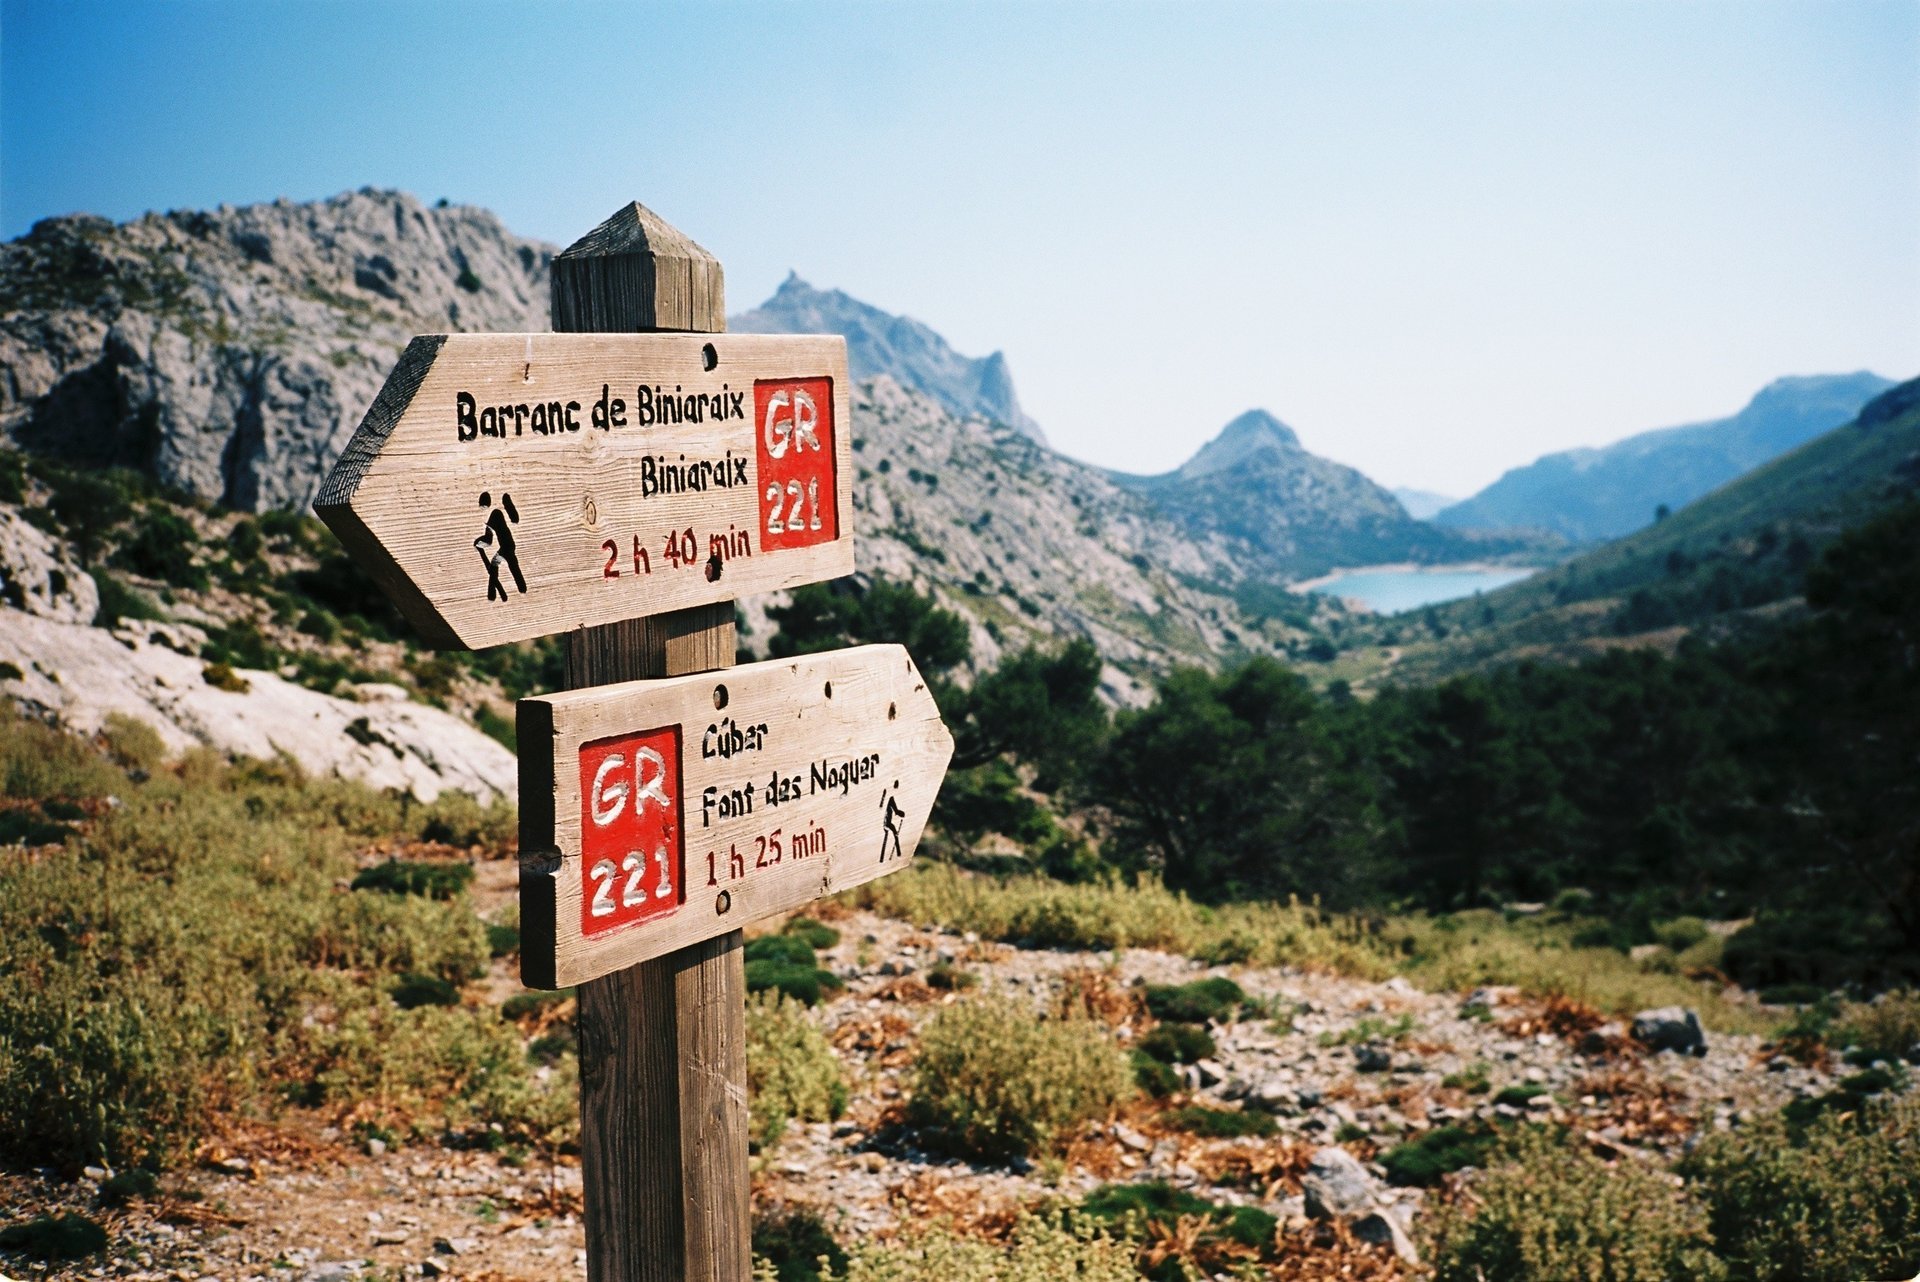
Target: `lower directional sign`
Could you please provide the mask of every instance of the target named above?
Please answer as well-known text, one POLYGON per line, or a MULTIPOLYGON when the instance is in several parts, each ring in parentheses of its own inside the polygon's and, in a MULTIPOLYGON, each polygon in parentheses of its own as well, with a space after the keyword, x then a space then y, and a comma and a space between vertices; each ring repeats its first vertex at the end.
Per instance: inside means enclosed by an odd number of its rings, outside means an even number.
POLYGON ((925 683, 903 646, 872 645, 671 679, 630 682, 522 700, 519 705, 522 979, 531 988, 558 988, 580 983, 895 871, 911 861, 954 746, 925 683))

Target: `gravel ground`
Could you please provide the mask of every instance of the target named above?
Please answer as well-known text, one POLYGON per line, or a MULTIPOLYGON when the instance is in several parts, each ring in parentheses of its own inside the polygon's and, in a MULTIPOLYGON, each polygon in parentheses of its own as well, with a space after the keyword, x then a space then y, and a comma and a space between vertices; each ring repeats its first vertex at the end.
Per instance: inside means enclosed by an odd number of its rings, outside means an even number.
MULTIPOLYGON (((1553 1120, 1602 1155, 1632 1161, 1675 1153, 1697 1136, 1830 1088, 1829 1071, 1764 1060, 1758 1038, 1709 1034, 1704 1055, 1638 1052, 1617 1028, 1585 1029, 1576 1014, 1499 992, 1427 994, 1398 979, 1377 983, 1277 969, 1210 967, 1148 949, 1112 954, 1019 949, 852 913, 835 921, 843 940, 821 956, 848 984, 821 1012, 854 1087, 850 1109, 839 1122, 793 1126, 778 1146, 754 1159, 757 1203, 816 1207, 842 1238, 888 1232, 906 1218, 944 1213, 962 1224, 992 1224, 1023 1202, 1082 1194, 1109 1180, 1162 1179, 1222 1202, 1259 1204, 1305 1232, 1301 1179, 1314 1150, 1338 1143, 1362 1163, 1375 1205, 1406 1228, 1417 1223, 1423 1192, 1386 1186, 1377 1154, 1433 1125, 1478 1118, 1553 1120), (1264 1010, 1214 1030, 1220 1054, 1185 1070, 1187 1094, 1177 1101, 1139 1101, 1117 1119, 1069 1136, 1063 1161, 977 1166, 921 1151, 900 1121, 919 1025, 957 997, 923 982, 939 961, 975 975, 976 987, 1052 1005, 1068 979, 1106 994, 1114 1036, 1130 1041, 1145 1029, 1129 986, 1230 975, 1264 1010), (1210 1140, 1183 1133, 1164 1118, 1171 1103, 1261 1110, 1276 1120, 1276 1137, 1210 1140), (1546 1088, 1526 1103, 1492 1102, 1509 1085, 1546 1088), (1445 1084, 1477 1069, 1489 1084, 1485 1093, 1445 1084), (1364 1020, 1377 1035, 1357 1044, 1341 1039, 1364 1020)), ((76 1210, 104 1223, 112 1239, 107 1256, 60 1267, 0 1255, 0 1270, 12 1278, 267 1279, 313 1282, 366 1278, 548 1279, 585 1276, 579 1169, 570 1159, 514 1166, 497 1154, 419 1143, 370 1153, 316 1115, 294 1112, 268 1123, 235 1124, 193 1168, 168 1174, 157 1197, 116 1209, 100 1205, 98 1169, 72 1180, 54 1172, 0 1175, 0 1222, 76 1210)))

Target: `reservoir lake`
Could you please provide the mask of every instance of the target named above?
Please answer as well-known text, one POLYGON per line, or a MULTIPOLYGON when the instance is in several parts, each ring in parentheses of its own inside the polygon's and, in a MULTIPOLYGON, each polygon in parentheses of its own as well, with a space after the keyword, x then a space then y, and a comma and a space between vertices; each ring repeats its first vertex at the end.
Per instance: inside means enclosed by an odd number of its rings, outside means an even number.
POLYGON ((1294 586, 1292 590, 1322 593, 1361 603, 1378 614, 1392 614, 1486 592, 1528 577, 1535 572, 1534 568, 1472 565, 1419 567, 1407 566, 1365 567, 1342 571, 1294 586))

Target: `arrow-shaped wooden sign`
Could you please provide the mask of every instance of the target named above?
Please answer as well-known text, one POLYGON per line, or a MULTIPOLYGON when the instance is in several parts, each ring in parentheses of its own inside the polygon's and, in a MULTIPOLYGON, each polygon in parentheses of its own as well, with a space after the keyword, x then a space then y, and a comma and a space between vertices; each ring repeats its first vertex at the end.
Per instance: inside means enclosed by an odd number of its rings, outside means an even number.
POLYGON ((912 858, 954 746, 924 681, 901 645, 871 645, 685 677, 627 683, 521 700, 519 705, 522 979, 535 988, 569 987, 903 868, 912 858))
POLYGON ((834 578, 852 572, 850 413, 844 339, 837 336, 690 334, 496 334, 419 337, 409 346, 315 500, 315 510, 430 645, 478 648, 834 578))

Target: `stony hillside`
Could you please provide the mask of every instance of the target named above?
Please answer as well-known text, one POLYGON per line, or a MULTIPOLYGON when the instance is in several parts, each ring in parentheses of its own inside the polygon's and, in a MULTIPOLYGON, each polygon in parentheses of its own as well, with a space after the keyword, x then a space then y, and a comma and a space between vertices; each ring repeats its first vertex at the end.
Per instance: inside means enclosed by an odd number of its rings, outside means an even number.
MULTIPOLYGON (((1175 1190, 1202 1214, 1239 1216, 1260 1228, 1259 1251, 1192 1235, 1155 1256, 1150 1233, 1139 1245, 1141 1272, 1164 1256, 1287 1270, 1260 1276, 1410 1279, 1431 1275, 1433 1225, 1476 1174, 1450 1176, 1453 1167, 1488 1164, 1499 1132, 1557 1133, 1563 1160, 1624 1178, 1664 1170, 1672 1154, 1764 1119, 1784 1106, 1830 1107, 1848 1070, 1823 1054, 1803 1066, 1749 1035, 1706 1034, 1682 1010, 1651 1012, 1633 1027, 1685 1049, 1653 1051, 1629 1037, 1627 1022, 1589 1029, 1578 1005, 1490 987, 1462 996, 1287 967, 1210 966, 1148 947, 1114 953, 1022 947, 839 909, 838 942, 818 957, 844 987, 811 1018, 849 1097, 835 1118, 790 1121, 753 1168, 758 1251, 782 1244, 767 1227, 796 1214, 827 1226, 826 1243, 889 1242, 914 1223, 939 1218, 972 1239, 999 1240, 1017 1207, 1084 1205, 1117 1186, 1175 1190), (984 995, 1043 1012, 1077 1000, 1096 1009, 1090 1038, 1151 1047, 1174 1027, 1208 1050, 1198 1063, 1179 1065, 1170 1097, 1137 1097, 1110 1116, 1075 1126, 1059 1159, 956 1159, 904 1124, 926 1030, 944 1011, 984 995), (1209 1026, 1158 1024, 1145 1012, 1147 985, 1239 984, 1248 1002, 1209 1026)), ((0 1175, 0 1197, 37 1213, 102 1217, 117 1272, 137 1282, 204 1276, 338 1282, 370 1275, 550 1279, 585 1267, 581 1166, 573 1150, 534 1153, 433 1131, 393 1144, 320 1109, 288 1109, 272 1119, 233 1126, 148 1198, 114 1212, 104 1167, 0 1175)), ((573 1042, 570 1000, 518 1017, 550 1031, 534 1052, 552 1059, 573 1042)), ((490 909, 512 895, 511 860, 481 864, 475 899, 490 909)), ((490 1012, 516 985, 497 961, 479 1010, 490 1012)), ((87 1277, 84 1263, 33 1276, 87 1277)))
POLYGON ((943 337, 921 322, 885 312, 837 290, 818 290, 791 272, 773 296, 759 306, 729 319, 729 329, 755 333, 842 334, 847 338, 850 374, 857 382, 885 374, 904 386, 921 390, 957 417, 981 416, 1007 425, 1043 444, 1047 441, 1039 426, 1020 409, 1004 355, 997 351, 983 358, 967 358, 950 347, 943 337))
POLYGON ((1244 613, 1228 593, 1253 558, 1250 547, 1226 533, 1193 534, 1095 468, 1059 455, 999 421, 954 418, 927 396, 882 377, 857 389, 854 506, 862 515, 858 561, 862 571, 920 584, 975 622, 975 657, 989 664, 1006 648, 1059 636, 1089 637, 1109 661, 1109 698, 1134 703, 1140 695, 1128 681, 1178 662, 1215 666, 1237 654, 1280 652, 1307 639, 1298 624, 1244 613))
POLYGON ((1111 473, 1117 485, 1145 497, 1198 537, 1219 536, 1243 543, 1250 551, 1249 574, 1280 580, 1308 578, 1342 566, 1466 559, 1504 548, 1474 544, 1462 536, 1413 519, 1394 496, 1356 470, 1307 452, 1292 429, 1264 410, 1251 410, 1237 417, 1180 468, 1154 477, 1111 473))
POLYGON ((1547 455, 1527 466, 1511 470, 1481 493, 1441 511, 1434 520, 1448 528, 1493 530, 1534 529, 1551 531, 1575 543, 1617 538, 1653 522, 1658 508, 1677 509, 1776 456, 1850 420, 1868 400, 1893 385, 1887 380, 1864 370, 1853 374, 1781 378, 1761 390, 1742 410, 1726 419, 1642 433, 1603 448, 1574 450, 1547 455))
POLYGON ((120 226, 84 214, 44 220, 25 237, 0 247, 0 434, 19 446, 89 464, 132 467, 197 498, 248 511, 306 507, 409 337, 420 332, 547 329, 549 246, 514 236, 489 212, 467 207, 428 208, 409 195, 367 189, 308 204, 287 202, 148 216, 120 226))
MULTIPOLYGON (((483 209, 424 206, 408 194, 367 189, 323 201, 150 215, 121 226, 83 215, 48 220, 0 250, 0 442, 82 468, 125 467, 186 498, 244 512, 303 511, 408 337, 421 331, 545 329, 552 247, 513 236, 483 209)), ((737 322, 744 328, 847 331, 856 373, 864 363, 891 375, 856 389, 856 432, 865 441, 855 503, 865 514, 859 556, 863 569, 926 585, 974 620, 980 662, 1035 639, 1089 636, 1110 662, 1108 697, 1136 702, 1139 678, 1181 661, 1213 665, 1232 655, 1301 645, 1313 604, 1283 610, 1291 624, 1245 615, 1229 597, 1259 560, 1232 532, 1191 532, 1091 468, 1051 453, 1019 410, 1000 359, 966 360, 926 327, 794 280, 737 322)), ((252 612, 243 596, 190 605, 223 625, 231 609, 252 612)), ((764 601, 747 603, 750 622, 764 626, 764 601)))

